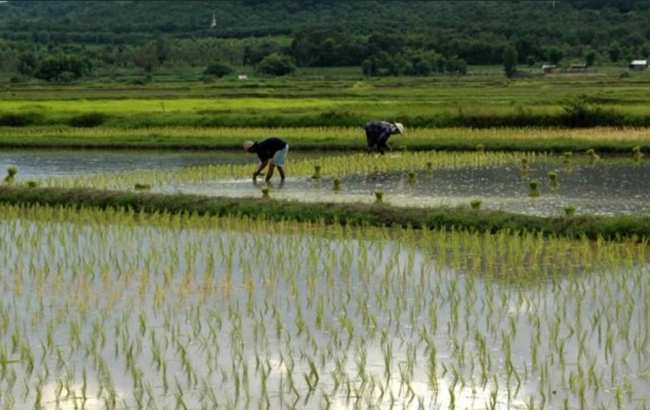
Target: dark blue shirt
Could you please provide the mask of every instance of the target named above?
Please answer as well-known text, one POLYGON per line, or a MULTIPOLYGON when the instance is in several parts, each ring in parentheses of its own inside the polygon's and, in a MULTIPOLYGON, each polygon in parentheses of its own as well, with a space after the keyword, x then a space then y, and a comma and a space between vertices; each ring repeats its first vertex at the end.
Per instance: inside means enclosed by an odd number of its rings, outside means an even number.
POLYGON ((270 159, 274 156, 277 151, 284 149, 288 145, 285 141, 279 138, 275 137, 271 137, 260 142, 255 142, 248 150, 248 152, 256 153, 260 161, 266 161, 270 159))
POLYGON ((392 123, 384 121, 371 121, 366 124, 365 129, 368 147, 370 149, 376 148, 379 152, 383 153, 384 149, 388 147, 387 142, 391 135, 399 132, 398 128, 392 123))

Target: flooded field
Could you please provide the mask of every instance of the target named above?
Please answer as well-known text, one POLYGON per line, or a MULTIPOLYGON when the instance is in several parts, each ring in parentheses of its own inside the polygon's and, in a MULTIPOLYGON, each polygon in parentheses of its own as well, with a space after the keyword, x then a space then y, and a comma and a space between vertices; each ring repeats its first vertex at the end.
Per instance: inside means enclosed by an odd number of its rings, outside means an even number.
POLYGON ((87 187, 102 189, 132 190, 136 184, 146 184, 155 192, 196 194, 232 197, 260 197, 262 188, 270 188, 272 198, 302 201, 353 202, 374 202, 376 192, 381 192, 386 203, 398 206, 468 206, 473 201, 481 201, 481 208, 548 216, 563 215, 565 208, 575 208, 578 214, 614 215, 619 214, 650 214, 650 161, 646 159, 636 160, 630 157, 605 157, 595 161, 584 155, 566 157, 538 154, 516 153, 392 153, 384 156, 332 153, 291 153, 287 169, 289 177, 284 184, 280 184, 277 174, 270 185, 265 184, 263 175, 254 185, 250 177, 257 163, 256 157, 239 152, 219 151, 210 152, 198 151, 47 151, 18 150, 0 152, 0 167, 17 166, 19 180, 38 179, 48 186, 87 187))
POLYGON ((639 409, 650 406, 650 263, 647 244, 576 241, 535 236, 487 235, 457 231, 419 231, 313 225, 244 220, 39 208, 24 209, 1 207, 0 222, 0 250, 0 407, 63 409, 146 408, 387 408, 528 409, 534 408, 639 409))
MULTIPOLYGON (((18 167, 21 175, 27 178, 55 176, 72 176, 112 172, 129 171, 145 169, 157 169, 161 170, 200 166, 226 164, 255 164, 255 156, 247 156, 237 151, 204 151, 180 150, 176 151, 164 150, 116 150, 94 149, 83 150, 75 149, 66 150, 56 149, 11 149, 9 150, 0 150, 0 170, 4 170, 11 166, 18 167)), ((310 154, 295 153, 294 157, 299 158, 309 157, 310 154)))
MULTIPOLYGON (((605 215, 626 214, 650 214, 650 162, 646 161, 640 163, 616 158, 591 164, 587 161, 579 161, 568 167, 555 157, 536 161, 523 173, 520 164, 439 169, 409 173, 405 171, 360 175, 352 175, 340 178, 340 189, 335 191, 333 178, 324 177, 319 179, 308 177, 291 178, 283 185, 276 183, 271 185, 272 197, 304 201, 357 202, 373 202, 375 192, 383 192, 385 202, 399 206, 468 206, 472 200, 480 200, 483 208, 540 215, 561 215, 566 207, 575 207, 578 213, 605 215), (539 182, 538 196, 531 196, 530 184, 535 181, 539 182), (555 180, 550 180, 553 173, 555 180)), ((163 188, 164 192, 185 192, 233 197, 244 196, 260 196, 260 190, 267 185, 262 183, 253 184, 250 180, 228 179, 163 188)))

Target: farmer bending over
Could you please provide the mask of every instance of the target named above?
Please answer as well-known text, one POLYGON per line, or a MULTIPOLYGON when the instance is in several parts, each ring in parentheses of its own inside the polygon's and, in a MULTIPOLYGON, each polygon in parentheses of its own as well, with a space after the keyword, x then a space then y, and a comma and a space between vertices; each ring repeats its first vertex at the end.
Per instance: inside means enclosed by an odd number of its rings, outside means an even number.
POLYGON ((251 153, 256 153, 260 161, 260 165, 253 174, 253 181, 255 182, 258 175, 260 175, 266 166, 268 165, 269 169, 266 175, 265 181, 270 183, 275 167, 277 167, 281 177, 281 181, 284 182, 285 178, 284 166, 288 151, 289 146, 285 141, 279 138, 273 137, 264 140, 260 142, 246 141, 243 145, 244 151, 251 153))
POLYGON ((385 149, 391 150, 387 143, 390 136, 397 133, 402 134, 404 133, 404 125, 398 122, 372 121, 366 124, 365 129, 367 140, 368 150, 369 152, 375 149, 383 155, 385 149))

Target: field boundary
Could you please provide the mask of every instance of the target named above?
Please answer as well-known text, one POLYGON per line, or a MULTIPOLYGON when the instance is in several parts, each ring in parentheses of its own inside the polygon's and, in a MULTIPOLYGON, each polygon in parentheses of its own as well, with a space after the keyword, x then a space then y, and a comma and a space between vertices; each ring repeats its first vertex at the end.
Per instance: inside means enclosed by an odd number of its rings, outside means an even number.
POLYGON ((388 226, 435 229, 444 228, 464 229, 490 233, 505 230, 513 232, 531 232, 573 238, 650 241, 650 217, 639 215, 609 216, 581 215, 569 217, 545 217, 488 210, 476 210, 465 207, 408 208, 379 204, 364 204, 304 203, 292 201, 258 198, 231 198, 181 194, 169 194, 98 190, 86 188, 65 189, 61 188, 35 188, 0 185, 0 203, 25 206, 40 206, 112 209, 130 209, 137 212, 154 213, 182 213, 217 216, 241 216, 267 219, 276 221, 285 220, 361 226, 388 226))

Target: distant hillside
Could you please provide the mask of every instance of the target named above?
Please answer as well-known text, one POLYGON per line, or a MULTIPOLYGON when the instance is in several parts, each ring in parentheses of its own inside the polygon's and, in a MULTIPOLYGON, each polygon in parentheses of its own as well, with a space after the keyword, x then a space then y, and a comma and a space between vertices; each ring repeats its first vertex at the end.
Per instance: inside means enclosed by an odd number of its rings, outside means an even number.
POLYGON ((37 1, 11 0, 0 7, 0 28, 6 36, 44 32, 73 34, 72 40, 89 42, 132 34, 151 36, 163 34, 178 36, 243 36, 291 33, 308 27, 337 28, 360 34, 368 34, 384 30, 403 32, 425 32, 450 30, 465 33, 485 32, 512 35, 558 36, 566 41, 578 36, 581 42, 590 42, 596 33, 612 34, 622 39, 627 34, 649 31, 650 2, 642 1, 608 0, 556 1, 553 9, 553 0, 539 1, 410 1, 314 0, 122 1, 37 1), (216 25, 211 29, 213 13, 216 25))
POLYGON ((368 75, 426 75, 445 73, 464 74, 467 66, 503 64, 506 52, 519 64, 536 65, 542 62, 569 64, 573 62, 592 64, 612 63, 623 64, 633 58, 647 58, 650 54, 650 1, 603 0, 471 1, 288 0, 150 1, 9 1, 0 5, 0 71, 19 74, 15 81, 33 77, 53 81, 63 81, 89 75, 98 67, 139 68, 149 75, 162 67, 203 67, 212 63, 259 67, 260 62, 271 55, 267 72, 290 73, 293 67, 358 66, 368 75))

